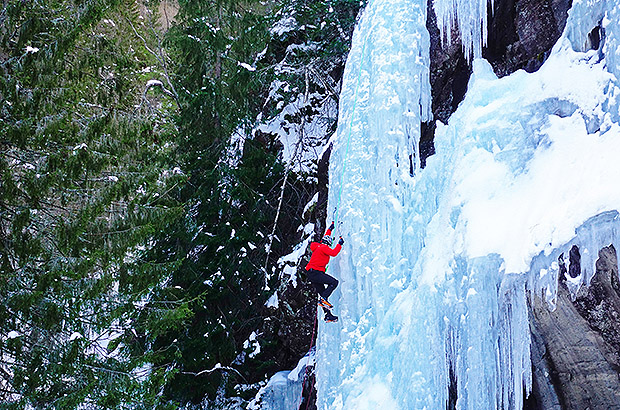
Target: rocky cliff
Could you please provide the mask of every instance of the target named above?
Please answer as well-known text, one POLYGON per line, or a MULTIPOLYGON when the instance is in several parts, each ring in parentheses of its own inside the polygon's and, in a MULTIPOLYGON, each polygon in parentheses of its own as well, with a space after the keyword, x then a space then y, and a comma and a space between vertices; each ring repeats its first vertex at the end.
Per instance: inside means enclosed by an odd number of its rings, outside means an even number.
POLYGON ((566 285, 566 275, 570 275, 566 268, 560 276, 557 305, 553 312, 536 294, 530 297, 531 308, 530 325, 533 337, 532 354, 534 380, 533 389, 527 409, 620 409, 620 319, 620 288, 616 252, 612 246, 600 250, 595 273, 589 287, 580 289, 573 299, 566 285))

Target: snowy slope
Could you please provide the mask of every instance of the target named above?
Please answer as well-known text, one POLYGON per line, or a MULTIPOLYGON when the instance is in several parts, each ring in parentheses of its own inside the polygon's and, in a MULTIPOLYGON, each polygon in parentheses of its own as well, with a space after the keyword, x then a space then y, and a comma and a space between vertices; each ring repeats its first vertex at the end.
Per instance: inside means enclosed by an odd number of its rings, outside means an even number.
MULTIPOLYGON (((442 409, 447 402, 451 371, 455 374, 459 409, 522 409, 523 388, 528 390, 531 382, 526 290, 544 292, 553 308, 558 256, 576 243, 581 249, 583 274, 574 286, 589 283, 598 249, 613 242, 618 247, 620 196, 620 131, 618 107, 619 6, 612 1, 574 2, 564 33, 540 71, 530 74, 520 71, 498 80, 487 62, 477 57, 465 99, 446 125, 438 128, 435 154, 421 171, 417 165, 418 124, 430 115, 430 92, 428 84, 428 40, 425 1, 371 0, 357 28, 345 73, 338 129, 331 158, 329 208, 337 208, 345 243, 343 253, 332 261, 330 270, 341 282, 333 298, 341 319, 338 324, 321 324, 317 352, 319 409, 442 409), (605 36, 601 50, 587 50, 587 35, 601 20, 605 36)), ((471 12, 472 27, 482 12, 471 12)), ((464 9, 468 1, 447 2, 464 9)), ((475 58, 480 48, 471 45, 475 58)))

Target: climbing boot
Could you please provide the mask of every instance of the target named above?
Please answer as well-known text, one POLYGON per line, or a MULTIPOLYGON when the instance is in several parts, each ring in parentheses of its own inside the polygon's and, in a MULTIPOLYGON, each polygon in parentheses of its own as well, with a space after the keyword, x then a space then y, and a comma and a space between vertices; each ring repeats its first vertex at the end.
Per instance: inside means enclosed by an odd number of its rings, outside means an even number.
POLYGON ((332 314, 331 312, 327 311, 324 318, 325 322, 336 322, 338 321, 338 317, 332 314))

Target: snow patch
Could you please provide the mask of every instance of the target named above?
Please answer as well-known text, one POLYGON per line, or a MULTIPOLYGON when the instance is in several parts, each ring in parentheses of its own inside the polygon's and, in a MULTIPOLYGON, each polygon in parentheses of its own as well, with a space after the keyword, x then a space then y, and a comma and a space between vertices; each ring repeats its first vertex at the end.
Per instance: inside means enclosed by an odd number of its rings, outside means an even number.
POLYGON ((83 338, 83 336, 82 334, 78 332, 73 332, 69 339, 71 341, 77 340, 83 338))
POLYGON ((265 306, 269 308, 273 308, 277 309, 279 306, 279 301, 278 296, 276 291, 267 301, 265 304, 265 306))
POLYGON ((10 331, 7 335, 8 340, 9 339, 13 339, 17 338, 21 336, 21 334, 16 331, 12 330, 14 331, 10 331))
POLYGON ((288 32, 294 31, 298 25, 296 19, 292 16, 286 16, 286 17, 276 22, 272 28, 270 29, 270 33, 274 36, 280 36, 288 32))
POLYGON ((242 67, 251 72, 257 71, 256 70, 256 68, 246 63, 240 62, 238 62, 238 65, 242 67))
POLYGON ((252 358, 256 357, 261 351, 260 343, 258 342, 257 337, 258 336, 256 332, 252 332, 248 339, 243 343, 243 348, 247 350, 248 349, 252 349, 254 350, 247 355, 251 358, 252 358))

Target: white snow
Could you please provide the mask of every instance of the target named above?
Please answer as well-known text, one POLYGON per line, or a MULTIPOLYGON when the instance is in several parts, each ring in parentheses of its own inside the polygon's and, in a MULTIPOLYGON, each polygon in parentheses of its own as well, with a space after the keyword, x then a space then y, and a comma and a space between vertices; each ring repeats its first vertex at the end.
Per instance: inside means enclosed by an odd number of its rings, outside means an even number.
MULTIPOLYGON (((496 253, 505 260, 505 271, 512 273, 527 272, 533 257, 542 252, 547 254, 571 240, 577 228, 589 218, 607 210, 620 209, 620 191, 611 189, 620 174, 620 162, 616 160, 620 154, 620 129, 617 123, 611 123, 601 108, 607 97, 613 78, 606 70, 603 62, 593 63, 584 53, 575 53, 567 44, 557 50, 537 73, 529 74, 521 71, 500 80, 489 76, 490 67, 485 60, 476 60, 467 98, 450 121, 450 126, 439 128, 436 139, 437 151, 459 147, 460 154, 450 153, 452 158, 461 157, 453 163, 451 197, 443 217, 449 218, 454 209, 461 214, 451 240, 462 244, 462 252, 470 258, 496 253), (606 131, 588 132, 588 122, 591 116, 599 117, 606 131), (553 113, 567 101, 575 106, 563 118, 553 113), (528 136, 524 124, 533 129, 528 136), (549 113, 540 115, 546 107, 549 113), (538 118, 531 110, 537 110, 538 118), (480 141, 485 136, 489 141, 480 141), (494 96, 491 103, 488 96, 494 96)), ((438 269, 426 269, 424 280, 433 282, 438 269)), ((440 158, 429 158, 429 168, 446 166, 435 161, 440 158)), ((438 246, 444 247, 446 238, 437 238, 438 246)))
POLYGON ((285 33, 295 30, 297 27, 297 23, 296 19, 292 16, 286 16, 277 22, 274 27, 269 30, 273 36, 280 36, 285 33))
POLYGON ((319 193, 317 192, 312 198, 305 206, 302 212, 302 217, 306 218, 306 215, 310 209, 311 209, 318 203, 319 193))
POLYGON ((288 374, 287 378, 292 381, 302 381, 303 377, 305 377, 306 368, 309 366, 314 366, 315 362, 315 355, 314 350, 312 350, 299 360, 299 361, 296 367, 288 374))
POLYGON ((146 88, 152 87, 155 86, 162 86, 163 88, 163 84, 162 81, 153 79, 149 80, 148 80, 146 84, 146 88))
POLYGON ((289 282, 292 282, 294 287, 297 287, 297 267, 286 264, 282 269, 281 277, 282 279, 287 278, 289 282))
POLYGON ((238 62, 238 65, 242 67, 251 72, 256 71, 256 68, 246 63, 240 62, 238 62))
POLYGON ((223 161, 228 164, 232 168, 236 168, 238 165, 242 157, 246 138, 244 128, 240 127, 231 134, 229 145, 228 143, 227 148, 227 153, 225 158, 223 161))
POLYGON ((261 115, 258 119, 253 134, 258 132, 275 135, 283 145, 282 154, 283 160, 291 165, 291 169, 299 174, 310 173, 316 166, 326 143, 324 138, 336 117, 337 107, 335 101, 330 98, 323 98, 318 92, 307 95, 299 93, 294 100, 286 104, 279 100, 283 98, 279 91, 287 92, 288 84, 276 80, 271 86, 269 100, 279 101, 278 114, 274 118, 263 119, 261 115), (307 107, 312 107, 313 110, 317 110, 319 114, 308 117, 301 124, 289 121, 289 117, 295 117, 307 107))
POLYGON ((297 272, 299 265, 306 251, 307 247, 310 243, 314 234, 314 224, 308 224, 303 228, 302 241, 294 247, 293 251, 287 255, 280 257, 278 261, 278 267, 281 272, 279 276, 281 280, 292 283, 294 287, 297 287, 297 272))
POLYGON ((276 291, 267 301, 265 304, 266 307, 271 308, 276 308, 276 310, 279 306, 279 301, 278 296, 276 291))
POLYGON ((257 356, 261 351, 260 343, 258 342, 257 338, 258 334, 256 332, 252 332, 248 339, 243 343, 243 348, 246 349, 254 349, 253 351, 248 354, 249 358, 253 358, 257 356))
POLYGON ((83 338, 83 336, 82 334, 78 332, 73 332, 69 339, 71 341, 72 341, 83 338))
POLYGON ((13 339, 17 338, 21 336, 21 334, 16 331, 10 331, 7 336, 8 339, 13 339))

